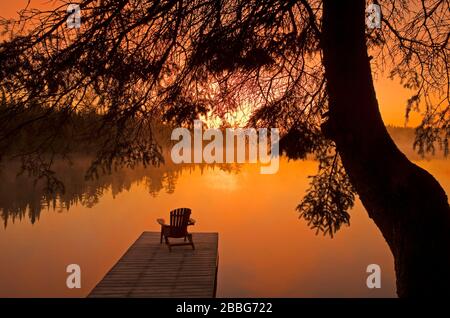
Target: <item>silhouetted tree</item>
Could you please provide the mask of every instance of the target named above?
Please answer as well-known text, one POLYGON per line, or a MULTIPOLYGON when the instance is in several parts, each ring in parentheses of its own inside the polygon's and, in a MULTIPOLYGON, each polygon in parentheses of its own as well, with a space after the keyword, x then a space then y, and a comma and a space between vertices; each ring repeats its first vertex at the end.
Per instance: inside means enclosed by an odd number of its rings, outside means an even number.
POLYGON ((315 153, 320 162, 319 174, 313 178, 310 191, 299 208, 302 216, 315 228, 331 234, 349 221, 348 209, 353 205, 355 191, 388 243, 394 256, 398 296, 450 295, 450 209, 445 191, 430 174, 412 163, 399 151, 387 132, 380 115, 373 84, 372 71, 387 69, 415 92, 407 104, 407 113, 423 106, 425 114, 417 135, 416 146, 423 153, 438 144, 448 149, 449 124, 448 22, 449 2, 444 0, 414 1, 388 0, 380 2, 383 14, 381 29, 365 29, 365 1, 307 0, 152 0, 83 0, 81 4, 83 19, 81 29, 69 29, 65 26, 67 15, 65 1, 54 12, 23 11, 19 21, 3 21, 12 38, 0 45, 0 82, 4 103, 11 105, 1 115, 0 145, 2 150, 10 149, 14 134, 32 121, 45 121, 42 115, 26 121, 15 121, 17 114, 28 110, 31 105, 69 113, 93 109, 102 115, 101 125, 87 133, 91 138, 107 133, 96 163, 110 166, 115 162, 160 162, 159 155, 148 122, 158 117, 170 123, 187 125, 200 115, 219 118, 225 125, 227 116, 242 108, 253 110, 249 125, 279 127, 284 137, 281 142, 283 150, 292 157, 303 158, 309 153, 315 153))

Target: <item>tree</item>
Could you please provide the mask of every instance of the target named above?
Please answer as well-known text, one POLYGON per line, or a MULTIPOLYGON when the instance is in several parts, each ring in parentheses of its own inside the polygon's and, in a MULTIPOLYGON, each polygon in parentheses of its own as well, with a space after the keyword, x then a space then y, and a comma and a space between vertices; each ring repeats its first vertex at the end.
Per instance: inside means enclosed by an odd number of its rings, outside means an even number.
MULTIPOLYGON (((60 114, 62 123, 66 123, 66 114, 94 110, 102 115, 101 124, 82 131, 86 137, 107 135, 95 164, 110 166, 115 162, 161 162, 148 122, 157 118, 171 124, 188 125, 201 115, 217 118, 226 126, 229 115, 242 108, 253 110, 247 125, 281 128, 281 148, 289 157, 304 158, 310 152, 319 160, 319 172, 312 180, 310 189, 298 209, 313 228, 331 235, 349 221, 349 213, 356 192, 394 254, 398 296, 450 295, 450 209, 445 191, 430 174, 412 163, 399 151, 387 132, 380 115, 371 73, 386 69, 415 92, 407 104, 407 113, 422 108, 425 114, 415 142, 420 152, 432 151, 437 144, 448 150, 449 125, 448 20, 449 2, 444 0, 416 1, 387 0, 380 3, 383 13, 381 29, 365 29, 365 1, 301 0, 159 0, 149 1, 127 0, 83 0, 80 5, 83 13, 81 29, 66 29, 67 12, 65 2, 51 12, 24 10, 19 21, 4 21, 3 26, 13 35, 0 45, 0 85, 6 109, 0 116, 3 129, 0 133, 0 146, 3 151, 10 149, 14 134, 32 122, 45 121, 46 113, 21 122, 14 119, 35 105, 60 114)), ((44 140, 47 150, 52 137, 44 140)), ((34 155, 42 148, 37 146, 34 155)))

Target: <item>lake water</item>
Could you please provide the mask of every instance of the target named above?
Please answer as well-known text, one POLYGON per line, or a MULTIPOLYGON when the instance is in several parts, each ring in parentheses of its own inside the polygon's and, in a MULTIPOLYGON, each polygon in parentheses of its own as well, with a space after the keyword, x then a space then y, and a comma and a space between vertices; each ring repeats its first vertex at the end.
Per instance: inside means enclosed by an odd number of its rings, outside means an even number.
MULTIPOLYGON (((279 173, 272 175, 260 175, 258 166, 246 164, 228 169, 193 166, 167 166, 118 172, 87 183, 83 182, 83 172, 89 161, 80 159, 70 168, 60 166, 61 175, 66 187, 66 193, 56 198, 47 197, 25 177, 15 178, 16 166, 2 166, 0 177, 0 214, 5 226, 0 227, 0 297, 85 297, 96 284, 143 231, 160 231, 155 218, 168 217, 169 210, 179 207, 190 207, 197 224, 190 231, 194 232, 218 232, 220 258, 217 297, 395 297, 395 279, 392 256, 383 238, 358 201, 351 213, 351 225, 340 230, 334 238, 317 235, 299 218, 295 209, 308 186, 308 176, 316 173, 317 163, 313 161, 293 161, 281 160, 279 173), (80 264, 82 272, 82 289, 68 289, 66 285, 66 265, 80 264), (374 263, 382 267, 382 289, 366 288, 367 266, 374 263)), ((432 173, 450 194, 450 166, 447 160, 417 161, 417 163, 432 173)))

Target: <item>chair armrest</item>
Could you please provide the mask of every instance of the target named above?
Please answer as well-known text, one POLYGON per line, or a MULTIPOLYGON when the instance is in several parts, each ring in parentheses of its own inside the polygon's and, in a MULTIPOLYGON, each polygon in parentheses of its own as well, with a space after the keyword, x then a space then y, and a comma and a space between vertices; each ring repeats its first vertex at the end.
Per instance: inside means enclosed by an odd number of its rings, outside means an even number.
POLYGON ((157 222, 158 223, 163 226, 167 225, 165 224, 165 220, 161 218, 160 218, 156 220, 157 222))
POLYGON ((196 221, 195 219, 191 218, 190 217, 188 224, 189 225, 195 225, 196 221))

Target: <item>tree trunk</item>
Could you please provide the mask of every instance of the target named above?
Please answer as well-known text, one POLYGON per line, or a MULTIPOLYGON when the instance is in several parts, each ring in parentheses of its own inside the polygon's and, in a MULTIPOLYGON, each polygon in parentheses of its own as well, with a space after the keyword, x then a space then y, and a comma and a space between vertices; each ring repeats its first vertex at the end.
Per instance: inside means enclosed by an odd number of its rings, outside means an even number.
POLYGON ((322 127, 324 134, 335 142, 345 168, 365 208, 384 236, 394 256, 397 281, 397 293, 399 297, 424 296, 450 296, 450 209, 445 192, 433 176, 408 160, 404 154, 400 152, 386 130, 378 108, 371 72, 365 37, 365 0, 348 1, 324 0, 322 23, 322 43, 325 72, 329 97, 329 116, 327 122, 322 127))

